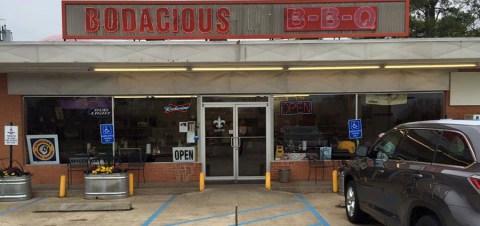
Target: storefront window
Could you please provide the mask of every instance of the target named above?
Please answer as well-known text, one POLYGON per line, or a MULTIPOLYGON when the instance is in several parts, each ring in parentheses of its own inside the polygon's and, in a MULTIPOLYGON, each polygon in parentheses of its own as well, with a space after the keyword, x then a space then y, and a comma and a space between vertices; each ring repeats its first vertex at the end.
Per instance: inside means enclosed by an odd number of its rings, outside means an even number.
POLYGON ((349 94, 347 95, 310 95, 279 97, 274 97, 274 134, 276 150, 283 148, 285 154, 283 158, 304 158, 304 155, 296 155, 290 153, 320 152, 321 146, 325 152, 324 158, 336 158, 331 154, 336 152, 340 141, 348 140, 348 120, 355 117, 355 94, 349 94))
POLYGON ((121 150, 121 148, 140 148, 146 155, 146 162, 173 162, 172 147, 196 147, 196 139, 194 139, 197 123, 197 116, 196 97, 184 98, 163 98, 150 97, 146 98, 114 98, 115 110, 115 118, 116 150, 121 150))
POLYGON ((112 153, 112 144, 101 144, 99 128, 100 124, 107 124, 112 123, 112 108, 111 97, 25 97, 24 101, 25 105, 26 131, 26 135, 56 135, 58 138, 58 146, 60 158, 60 163, 66 163, 68 158, 73 155, 80 154, 86 154, 95 147, 96 152, 112 153))
POLYGON ((399 124, 413 121, 428 120, 435 120, 443 118, 443 105, 444 101, 443 93, 393 93, 388 94, 359 94, 359 116, 362 120, 363 132, 363 137, 361 140, 361 145, 372 143, 377 139, 379 134, 385 132, 399 124))

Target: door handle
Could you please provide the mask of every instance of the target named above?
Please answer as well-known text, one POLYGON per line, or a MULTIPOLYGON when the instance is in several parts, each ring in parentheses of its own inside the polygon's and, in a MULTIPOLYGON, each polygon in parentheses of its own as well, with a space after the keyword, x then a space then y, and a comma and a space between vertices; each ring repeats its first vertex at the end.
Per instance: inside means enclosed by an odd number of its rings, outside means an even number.
POLYGON ((231 139, 231 146, 233 149, 234 145, 234 137, 229 138, 231 139))
POLYGON ((378 174, 383 174, 384 172, 384 170, 380 170, 382 169, 378 170, 377 169, 378 174))
POLYGON ((238 149, 241 145, 241 138, 239 137, 237 137, 238 141, 237 139, 237 147, 238 149))
POLYGON ((419 173, 418 174, 414 174, 411 176, 415 179, 419 179, 423 178, 423 175, 419 173))

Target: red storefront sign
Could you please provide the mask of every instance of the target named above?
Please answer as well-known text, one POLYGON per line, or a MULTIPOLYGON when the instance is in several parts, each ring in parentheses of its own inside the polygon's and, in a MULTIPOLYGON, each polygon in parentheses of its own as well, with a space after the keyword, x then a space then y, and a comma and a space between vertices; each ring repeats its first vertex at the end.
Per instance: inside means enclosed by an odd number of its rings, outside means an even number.
POLYGON ((301 8, 285 8, 285 31, 304 31, 339 30, 343 31, 366 30, 375 30, 377 26, 377 19, 378 11, 376 6, 364 6, 360 7, 345 7, 301 8))
POLYGON ((408 28, 409 0, 368 0, 364 1, 346 0, 334 0, 330 2, 323 2, 319 0, 281 0, 277 1, 267 0, 247 0, 239 1, 233 0, 217 1, 90 1, 62 0, 63 20, 63 38, 68 39, 226 39, 273 38, 312 38, 335 37, 365 37, 408 36, 408 28))
POLYGON ((91 33, 100 31, 101 29, 105 32, 112 33, 120 31, 127 33, 137 32, 144 33, 151 33, 155 32, 164 33, 170 32, 177 33, 183 33, 188 34, 197 31, 204 33, 211 33, 214 26, 218 33, 224 34, 228 32, 230 28, 230 24, 227 19, 231 11, 227 8, 219 8, 214 14, 212 8, 198 8, 198 10, 191 8, 184 8, 180 10, 177 8, 169 9, 165 7, 160 7, 153 11, 147 8, 142 9, 138 12, 131 8, 126 8, 118 9, 113 7, 109 7, 102 10, 92 7, 85 8, 85 31, 91 33), (215 16, 215 25, 212 24, 215 16))

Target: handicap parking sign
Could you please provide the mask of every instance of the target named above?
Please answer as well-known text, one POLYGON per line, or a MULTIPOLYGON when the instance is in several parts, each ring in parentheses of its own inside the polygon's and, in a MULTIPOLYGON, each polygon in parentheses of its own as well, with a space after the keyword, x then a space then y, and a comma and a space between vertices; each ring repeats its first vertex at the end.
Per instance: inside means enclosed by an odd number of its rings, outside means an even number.
POLYGON ((100 127, 101 143, 104 144, 110 144, 114 143, 115 139, 114 133, 114 129, 113 124, 101 124, 100 127))
POLYGON ((349 138, 352 139, 357 139, 362 138, 362 126, 361 119, 353 119, 348 121, 349 129, 349 138))

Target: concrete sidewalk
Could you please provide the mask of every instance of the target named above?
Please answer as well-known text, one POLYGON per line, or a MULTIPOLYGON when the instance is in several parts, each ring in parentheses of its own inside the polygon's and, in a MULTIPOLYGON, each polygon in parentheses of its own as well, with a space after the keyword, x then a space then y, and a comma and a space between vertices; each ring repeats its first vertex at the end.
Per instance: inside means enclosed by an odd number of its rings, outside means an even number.
MULTIPOLYGON (((49 197, 37 197, 31 200, 20 202, 12 202, 0 204, 0 225, 34 225, 38 226, 57 225, 103 225, 119 226, 142 225, 195 225, 269 225, 286 226, 296 225, 351 226, 346 217, 344 209, 337 204, 344 198, 340 195, 329 192, 320 192, 329 184, 325 181, 317 184, 305 182, 294 182, 287 184, 281 184, 273 183, 273 190, 266 190, 263 184, 207 184, 206 189, 202 192, 195 191, 181 194, 165 195, 136 195, 125 199, 115 200, 86 200, 79 196, 70 196, 65 198, 49 197), (126 211, 57 212, 37 212, 44 207, 49 205, 56 206, 66 203, 74 203, 105 204, 105 202, 114 203, 131 202, 133 209, 126 211), (295 193, 276 190, 276 188, 286 188, 290 186, 310 188, 316 192, 295 193)), ((159 192, 159 187, 149 188, 140 186, 139 193, 150 189, 159 192)), ((373 222, 367 225, 377 226, 381 224, 373 222)), ((198 189, 196 185, 192 184, 191 189, 198 189)), ((166 185, 162 184, 165 190, 168 190, 166 185)))
MULTIPOLYGON (((164 182, 166 183, 151 183, 141 184, 137 187, 134 187, 134 195, 176 195, 200 191, 199 190, 199 182, 177 183, 164 182)), ((332 182, 329 180, 323 180, 316 183, 313 181, 292 181, 288 183, 282 183, 274 181, 271 182, 271 188, 275 191, 282 191, 296 193, 312 193, 316 192, 321 193, 327 193, 332 192, 332 182)), ((59 184, 50 184, 48 185, 32 185, 32 189, 33 197, 58 197, 59 193, 59 184)), ((66 192, 66 197, 83 197, 84 191, 83 185, 71 185, 66 192)), ((215 186, 223 184, 237 184, 241 186, 242 182, 235 183, 233 182, 210 182, 206 181, 205 188, 207 189, 212 186, 215 186)), ((265 187, 263 181, 244 183, 245 184, 255 184, 259 187, 265 187)))

